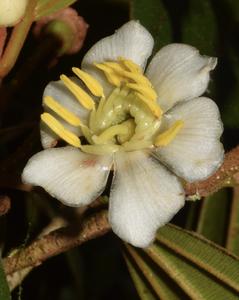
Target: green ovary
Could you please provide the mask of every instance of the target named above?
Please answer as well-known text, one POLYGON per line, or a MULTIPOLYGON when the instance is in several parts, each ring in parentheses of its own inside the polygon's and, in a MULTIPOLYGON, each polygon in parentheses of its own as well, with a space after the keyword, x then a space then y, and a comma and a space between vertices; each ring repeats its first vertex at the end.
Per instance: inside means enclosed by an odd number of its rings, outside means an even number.
POLYGON ((113 87, 111 94, 106 98, 104 94, 103 88, 98 81, 89 74, 77 68, 73 68, 73 71, 85 85, 92 95, 100 98, 98 102, 94 101, 90 94, 65 75, 61 75, 60 77, 65 86, 75 97, 84 108, 90 111, 88 123, 84 125, 78 117, 63 107, 52 98, 48 97, 44 97, 44 104, 60 117, 73 126, 80 127, 82 132, 89 145, 83 145, 79 137, 64 127, 61 122, 48 113, 43 113, 41 117, 42 121, 48 126, 61 138, 71 145, 80 148, 82 151, 98 155, 113 153, 117 151, 130 151, 165 146, 172 141, 184 125, 183 120, 178 120, 168 129, 164 133, 159 133, 163 113, 157 102, 157 95, 150 82, 144 75, 140 67, 131 61, 120 57, 117 61, 111 62, 109 61, 94 65, 103 72, 107 80, 113 87))

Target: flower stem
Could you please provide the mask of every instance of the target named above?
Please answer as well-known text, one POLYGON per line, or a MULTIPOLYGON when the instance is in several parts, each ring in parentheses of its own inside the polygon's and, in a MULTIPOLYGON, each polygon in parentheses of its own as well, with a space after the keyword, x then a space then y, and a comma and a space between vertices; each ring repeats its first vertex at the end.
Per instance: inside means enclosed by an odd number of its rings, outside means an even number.
POLYGON ((77 228, 74 224, 70 226, 58 229, 41 238, 37 240, 27 247, 19 251, 14 255, 10 257, 5 258, 4 262, 4 266, 6 274, 8 275, 25 268, 32 266, 36 266, 40 264, 47 259, 51 257, 59 254, 68 250, 72 248, 80 245, 87 241, 103 235, 109 231, 110 227, 107 216, 107 211, 103 209, 103 211, 91 216, 84 221, 81 225, 80 230, 77 230, 77 228))
POLYGON ((29 0, 28 6, 27 6, 25 15, 22 21, 15 26, 13 30, 9 41, 2 57, 0 61, 0 78, 4 78, 11 70, 15 64, 16 61, 22 48, 28 33, 33 21, 34 21, 34 14, 37 1, 38 0, 29 0))

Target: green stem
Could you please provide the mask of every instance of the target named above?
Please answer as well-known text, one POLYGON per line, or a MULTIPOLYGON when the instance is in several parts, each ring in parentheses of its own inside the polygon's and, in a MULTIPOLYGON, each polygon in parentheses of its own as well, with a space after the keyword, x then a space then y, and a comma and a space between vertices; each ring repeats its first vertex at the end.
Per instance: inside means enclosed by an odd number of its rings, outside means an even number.
POLYGON ((29 0, 28 6, 27 6, 25 15, 22 21, 16 25, 12 32, 11 36, 3 55, 0 61, 0 78, 4 78, 11 70, 15 64, 16 61, 22 48, 33 21, 34 21, 34 14, 37 1, 38 0, 29 0))

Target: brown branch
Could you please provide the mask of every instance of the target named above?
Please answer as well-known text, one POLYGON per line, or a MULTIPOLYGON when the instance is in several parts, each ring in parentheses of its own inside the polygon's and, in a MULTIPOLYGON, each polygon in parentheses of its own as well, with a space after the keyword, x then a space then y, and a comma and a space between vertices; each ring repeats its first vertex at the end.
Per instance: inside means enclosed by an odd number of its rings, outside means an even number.
MULTIPOLYGON (((31 272, 34 267, 30 266, 30 267, 25 268, 15 272, 7 276, 7 280, 9 287, 10 291, 14 290, 18 285, 20 285, 27 275, 31 272)), ((48 226, 43 229, 39 236, 39 238, 40 238, 48 234, 53 231, 58 229, 66 225, 67 224, 65 220, 61 218, 57 217, 55 217, 48 226)), ((14 250, 15 255, 17 252, 21 250, 20 248, 18 251, 14 250)))
POLYGON ((191 183, 186 183, 185 188, 187 196, 191 196, 196 195, 199 197, 209 196, 223 187, 237 185, 239 182, 239 146, 238 146, 232 150, 225 155, 224 161, 221 167, 210 177, 203 181, 191 183))
POLYGON ((80 230, 76 230, 76 226, 71 225, 67 227, 58 229, 43 237, 37 240, 27 247, 21 250, 16 254, 10 257, 4 258, 4 265, 5 271, 7 275, 11 274, 19 270, 32 266, 37 266, 47 259, 51 257, 59 254, 68 250, 72 248, 80 245, 87 241, 103 235, 110 230, 110 226, 108 222, 107 212, 108 211, 104 210, 92 216, 91 216, 82 223, 80 230))

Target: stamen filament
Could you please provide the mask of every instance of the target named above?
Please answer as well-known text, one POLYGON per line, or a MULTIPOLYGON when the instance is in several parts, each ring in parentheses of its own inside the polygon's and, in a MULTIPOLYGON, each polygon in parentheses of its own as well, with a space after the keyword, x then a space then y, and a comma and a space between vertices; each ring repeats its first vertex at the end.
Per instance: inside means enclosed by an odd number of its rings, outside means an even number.
POLYGON ((44 104, 57 114, 63 119, 70 124, 77 127, 81 125, 81 120, 75 115, 71 112, 65 108, 50 96, 46 96, 45 98, 44 96, 44 104))
POLYGON ((143 95, 144 97, 148 97, 150 100, 155 101, 156 101, 157 97, 157 95, 155 91, 149 86, 142 85, 135 83, 137 84, 133 83, 127 83, 126 86, 131 89, 136 91, 143 95))
POLYGON ((73 66, 72 70, 85 84, 92 94, 98 97, 104 97, 103 88, 98 81, 89 74, 85 72, 78 68, 74 67, 73 66))
POLYGON ((64 128, 64 127, 61 123, 48 113, 43 113, 41 116, 41 120, 54 132, 61 138, 67 142, 69 144, 75 147, 79 148, 81 147, 81 143, 79 138, 74 134, 68 130, 64 128))
POLYGON ((128 79, 130 79, 134 81, 139 84, 143 84, 144 85, 152 87, 150 86, 152 86, 150 82, 143 74, 137 73, 133 73, 128 71, 122 70, 117 70, 117 73, 124 78, 124 77, 128 79))
POLYGON ((95 103, 94 101, 84 90, 65 75, 61 75, 60 78, 63 82, 65 85, 77 99, 81 104, 84 107, 89 110, 95 109, 95 103))
POLYGON ((134 73, 142 73, 142 70, 137 64, 130 60, 128 60, 123 57, 118 57, 118 59, 128 70, 129 71, 130 71, 134 73))
POLYGON ((108 67, 103 64, 94 63, 96 64, 93 64, 99 69, 103 71, 108 81, 113 85, 117 87, 120 87, 121 83, 121 82, 123 78, 119 76, 113 71, 112 70, 112 69, 108 67))
POLYGON ((162 146, 166 146, 175 138, 178 133, 182 128, 184 124, 184 121, 182 120, 177 120, 170 128, 157 136, 154 143, 156 147, 162 146))
POLYGON ((160 107, 157 103, 158 102, 154 102, 148 98, 141 94, 137 92, 134 93, 139 97, 141 101, 142 100, 145 103, 154 115, 158 118, 160 118, 163 113, 162 109, 160 107))

